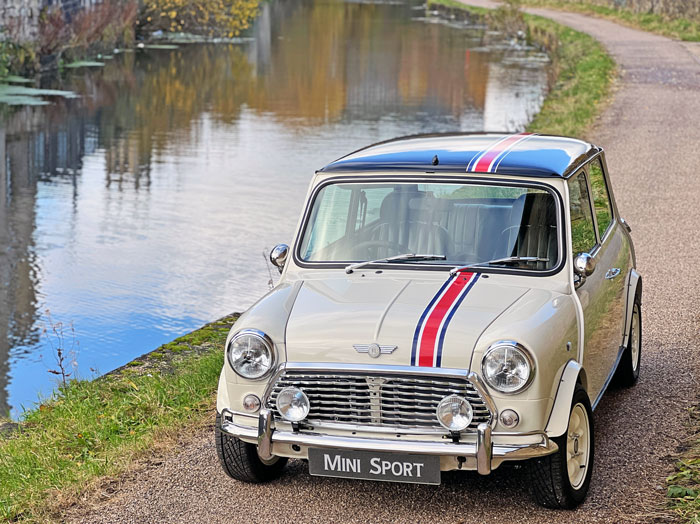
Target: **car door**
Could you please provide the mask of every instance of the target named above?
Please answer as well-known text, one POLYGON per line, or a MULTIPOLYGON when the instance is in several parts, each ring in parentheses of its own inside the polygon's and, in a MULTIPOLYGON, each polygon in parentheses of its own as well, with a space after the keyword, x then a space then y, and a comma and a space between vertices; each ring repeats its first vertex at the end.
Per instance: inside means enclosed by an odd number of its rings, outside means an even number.
POLYGON ((577 284, 576 292, 581 303, 584 315, 584 332, 583 363, 588 381, 588 393, 595 404, 606 386, 617 359, 622 339, 622 322, 624 315, 624 260, 620 260, 620 253, 628 252, 623 245, 623 235, 617 230, 619 226, 614 219, 604 178, 602 187, 606 197, 601 194, 599 181, 602 171, 600 161, 596 159, 597 165, 592 168, 591 164, 574 175, 569 181, 572 241, 572 252, 574 256, 585 251, 592 255, 596 263, 595 271, 577 284), (594 192, 587 176, 589 172, 596 178, 596 188, 594 192))
POLYGON ((607 360, 611 363, 606 379, 610 378, 621 352, 621 346, 624 338, 627 277, 632 264, 628 238, 614 213, 616 208, 612 204, 611 193, 609 187, 609 178, 605 175, 603 157, 599 155, 586 166, 591 194, 597 233, 600 248, 596 254, 597 270, 603 278, 604 292, 602 296, 604 303, 600 308, 605 311, 606 321, 600 323, 601 338, 605 339, 610 351, 607 360))

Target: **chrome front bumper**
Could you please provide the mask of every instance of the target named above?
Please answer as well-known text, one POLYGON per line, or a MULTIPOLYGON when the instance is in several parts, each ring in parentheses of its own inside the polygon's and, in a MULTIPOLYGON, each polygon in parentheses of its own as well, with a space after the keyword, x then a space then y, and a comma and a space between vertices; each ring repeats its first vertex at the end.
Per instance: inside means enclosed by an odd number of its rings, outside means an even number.
POLYGON ((271 410, 262 409, 258 416, 224 409, 221 414, 221 430, 230 435, 248 441, 257 442, 259 456, 265 462, 275 455, 275 445, 295 445, 303 447, 432 455, 452 457, 463 457, 467 469, 475 469, 481 474, 486 475, 505 461, 515 461, 544 456, 555 452, 558 448, 557 444, 548 438, 545 433, 503 433, 493 432, 488 424, 482 423, 477 427, 476 442, 429 441, 403 440, 379 438, 349 437, 309 432, 299 432, 276 430, 271 410), (258 428, 237 424, 233 420, 233 415, 258 419, 258 428), (492 437, 511 437, 513 443, 505 444, 493 444, 492 437), (516 441, 537 436, 542 440, 538 443, 518 444, 516 441))

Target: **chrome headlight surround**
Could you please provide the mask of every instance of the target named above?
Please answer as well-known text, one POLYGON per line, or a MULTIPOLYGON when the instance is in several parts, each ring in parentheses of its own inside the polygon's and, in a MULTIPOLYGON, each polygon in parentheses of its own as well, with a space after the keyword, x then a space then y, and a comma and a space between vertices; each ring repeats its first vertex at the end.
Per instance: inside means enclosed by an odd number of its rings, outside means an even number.
POLYGON ((526 389, 531 384, 535 374, 535 365, 534 360, 531 354, 523 345, 511 340, 503 340, 491 344, 483 356, 481 366, 482 377, 489 387, 502 394, 511 395, 520 393, 526 389), (504 387, 495 383, 493 374, 487 371, 489 368, 493 368, 494 359, 500 358, 502 367, 506 365, 505 359, 509 359, 511 363, 516 359, 519 366, 525 365, 527 371, 527 377, 521 383, 514 387, 504 387), (501 356, 502 352, 506 353, 501 356))
POLYGON ((274 367, 275 357, 274 346, 271 339, 263 332, 259 330, 251 328, 247 328, 239 331, 230 339, 226 349, 226 354, 227 360, 230 366, 238 376, 247 380, 259 380, 265 377, 271 372, 274 367), (259 372, 247 375, 243 373, 242 368, 244 363, 240 354, 237 359, 233 352, 238 348, 233 347, 235 343, 241 343, 245 337, 257 345, 257 349, 248 351, 257 351, 257 354, 248 353, 246 357, 262 358, 263 362, 262 366, 263 370, 259 372))

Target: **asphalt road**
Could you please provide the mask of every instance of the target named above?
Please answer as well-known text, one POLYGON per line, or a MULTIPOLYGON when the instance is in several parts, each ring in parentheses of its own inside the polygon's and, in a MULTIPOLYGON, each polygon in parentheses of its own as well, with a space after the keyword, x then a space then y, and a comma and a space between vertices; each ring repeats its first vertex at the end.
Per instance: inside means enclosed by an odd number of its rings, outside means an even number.
MULTIPOLYGON (((597 456, 589 498, 576 512, 548 511, 535 506, 527 494, 524 470, 505 466, 486 479, 470 473, 444 475, 441 487, 348 481, 310 477, 303 462, 291 462, 282 479, 269 485, 253 486, 235 482, 224 475, 217 461, 211 430, 205 432, 159 463, 146 468, 115 486, 117 491, 73 508, 65 518, 82 523, 113 522, 273 522, 316 523, 360 522, 539 523, 650 522, 660 520, 658 509, 665 495, 665 479, 672 467, 671 457, 686 437, 687 409, 698 396, 700 289, 695 271, 699 254, 696 229, 700 223, 700 48, 581 15, 545 10, 532 10, 599 38, 607 47, 623 70, 613 100, 587 138, 605 147, 615 193, 621 213, 632 226, 639 269, 644 279, 642 376, 635 389, 609 391, 595 413, 597 456)), ((487 1, 469 0, 468 4, 493 5, 487 1)))

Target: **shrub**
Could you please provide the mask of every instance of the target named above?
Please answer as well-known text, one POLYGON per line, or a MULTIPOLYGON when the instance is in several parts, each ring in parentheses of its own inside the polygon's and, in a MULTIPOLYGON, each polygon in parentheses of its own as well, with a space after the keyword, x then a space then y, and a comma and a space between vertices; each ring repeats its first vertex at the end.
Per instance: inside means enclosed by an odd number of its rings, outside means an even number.
POLYGON ((117 1, 104 2, 87 9, 82 10, 75 14, 70 25, 71 30, 70 47, 87 49, 96 45, 107 48, 119 44, 130 44, 133 40, 133 33, 138 11, 138 7, 135 0, 117 1))
POLYGON ((243 30, 247 28, 257 12, 258 0, 144 0, 139 20, 139 29, 144 32, 160 30, 168 32, 185 32, 213 37, 232 37, 237 35, 243 30))
POLYGON ((69 59, 81 58, 90 53, 110 51, 115 47, 132 44, 138 11, 138 0, 106 0, 101 3, 76 11, 69 19, 61 6, 45 7, 39 13, 36 30, 27 38, 26 22, 18 18, 10 19, 0 35, 0 78, 10 73, 28 73, 36 70, 40 67, 55 67, 62 56, 67 55, 69 59))
POLYGON ((36 54, 32 47, 15 43, 11 41, 0 39, 0 79, 14 73, 21 72, 34 62, 36 58, 36 54))

